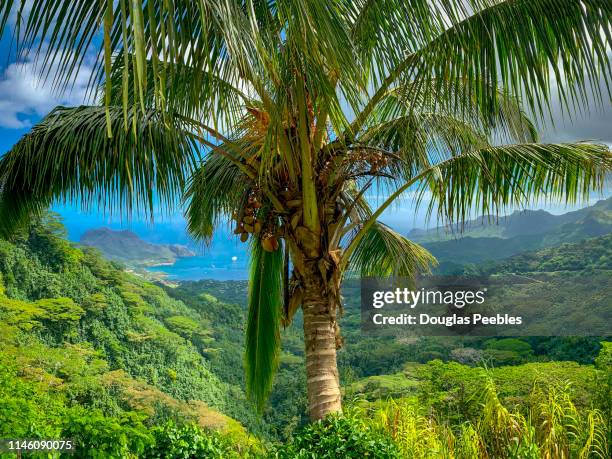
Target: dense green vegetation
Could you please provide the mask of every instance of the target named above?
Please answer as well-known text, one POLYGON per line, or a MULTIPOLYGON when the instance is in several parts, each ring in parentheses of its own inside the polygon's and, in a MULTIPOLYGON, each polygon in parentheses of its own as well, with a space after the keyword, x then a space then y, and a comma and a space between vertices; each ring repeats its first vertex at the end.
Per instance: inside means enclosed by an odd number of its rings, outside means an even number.
MULTIPOLYGON (((360 330, 359 281, 350 280, 344 283, 343 296, 345 309, 340 324, 346 340, 338 355, 341 378, 349 393, 354 392, 373 398, 413 394, 419 384, 418 380, 398 377, 406 370, 406 362, 426 363, 432 360, 453 361, 471 366, 484 365, 491 367, 565 361, 593 364, 601 348, 599 337, 525 337, 521 338, 429 337, 400 340, 390 337, 367 337, 360 330)), ((598 312, 604 315, 608 304, 605 298, 611 294, 610 279, 612 238, 605 236, 535 252, 531 252, 493 264, 464 267, 465 271, 480 274, 530 273, 530 278, 536 276, 540 282, 520 282, 512 277, 499 296, 509 303, 519 300, 531 307, 547 310, 551 302, 568 305, 581 305, 575 312, 586 319, 598 312), (576 262, 581 269, 575 270, 576 262)), ((204 280, 197 282, 184 282, 178 288, 167 289, 169 295, 200 311, 211 322, 217 347, 227 350, 213 357, 214 367, 226 375, 242 379, 240 355, 243 337, 238 330, 246 315, 246 281, 223 282, 204 280), (212 294, 221 301, 221 306, 229 303, 242 305, 223 310, 201 302, 212 294)), ((264 417, 270 433, 276 437, 287 438, 295 427, 306 422, 304 411, 306 400, 303 394, 304 380, 300 373, 303 362, 303 350, 301 344, 302 323, 299 314, 294 323, 283 331, 283 350, 280 370, 264 417)), ((552 314, 547 324, 554 326, 556 317, 552 314)), ((570 375, 575 367, 570 366, 564 369, 570 375)))
MULTIPOLYGON (((582 368, 568 374, 562 367, 556 371, 538 370, 536 378, 521 368, 498 375, 508 384, 513 383, 512 397, 501 398, 494 378, 460 365, 445 365, 435 361, 425 371, 430 377, 417 397, 402 398, 360 405, 360 417, 368 419, 371 426, 377 427, 395 440, 404 458, 433 458, 444 457, 471 458, 494 457, 512 458, 609 457, 609 412, 605 411, 607 405, 594 403, 580 407, 574 401, 574 396, 582 393, 583 387, 574 389, 566 378, 572 379, 574 373, 580 373, 582 368)), ((609 397, 609 386, 596 386, 598 396, 609 397)), ((607 370, 591 371, 601 385, 607 370)))
POLYGON ((612 233, 604 236, 582 240, 576 243, 564 243, 559 246, 543 249, 533 252, 528 252, 514 256, 490 266, 485 265, 482 271, 492 273, 519 273, 542 272, 575 271, 581 271, 587 274, 593 274, 599 271, 610 271, 612 267, 612 233))
POLYGON ((198 312, 167 296, 163 289, 122 271, 120 267, 103 259, 95 251, 74 249, 63 237, 63 227, 52 217, 47 217, 18 235, 10 242, 0 239, 0 358, 3 382, 0 429, 2 436, 57 435, 64 432, 88 442, 98 440, 86 438, 91 425, 104 421, 99 435, 116 435, 124 439, 113 445, 117 447, 136 448, 125 443, 143 438, 143 445, 156 434, 145 429, 171 422, 194 423, 246 438, 244 428, 228 416, 239 417, 256 433, 260 422, 255 417, 239 385, 222 381, 212 370, 207 354, 214 346, 210 325, 198 312))
MULTIPOLYGON (((371 457, 477 457, 482 454, 540 458, 554 441, 574 455, 587 450, 585 457, 607 457, 610 416, 611 344, 602 349, 599 338, 433 338, 402 340, 362 336, 359 326, 359 283, 349 280, 343 289, 345 312, 341 325, 348 339, 338 356, 348 406, 346 416, 307 426, 301 316, 283 331, 283 346, 274 388, 261 419, 245 396, 243 361, 246 282, 199 281, 182 283, 178 287, 158 286, 123 271, 120 265, 104 260, 95 250, 75 248, 64 239, 63 228, 54 216, 46 216, 9 241, 0 239, 0 437, 43 438, 72 437, 81 447, 76 457, 313 457, 362 457, 367 453, 371 457), (558 438, 548 438, 534 417, 546 416, 546 403, 562 405, 558 438), (495 426, 487 424, 495 412, 502 418, 495 426), (500 441, 491 443, 493 428, 500 441)), ((605 272, 609 270, 611 237, 607 236, 521 255, 478 268, 487 273, 523 273, 562 276, 556 288, 561 296, 573 288, 577 292, 570 301, 585 300, 587 290, 602 290, 605 272), (582 286, 576 290, 576 276, 580 276, 582 286)))

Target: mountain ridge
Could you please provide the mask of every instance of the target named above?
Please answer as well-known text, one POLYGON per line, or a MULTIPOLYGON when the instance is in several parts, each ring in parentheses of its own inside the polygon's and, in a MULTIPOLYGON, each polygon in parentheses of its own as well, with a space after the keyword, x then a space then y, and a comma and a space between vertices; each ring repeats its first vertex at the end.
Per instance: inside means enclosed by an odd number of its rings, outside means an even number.
POLYGON ((466 223, 466 229, 459 238, 458 233, 442 232, 446 226, 426 231, 413 231, 408 234, 408 238, 420 244, 431 252, 440 262, 440 270, 445 271, 467 263, 475 263, 504 259, 524 252, 538 250, 563 244, 606 235, 612 232, 612 198, 598 201, 595 205, 559 215, 555 215, 543 210, 516 211, 502 220, 500 224, 489 224, 483 223, 486 218, 474 220, 466 223))
POLYGON ((599 200, 591 206, 556 215, 542 209, 532 210, 517 210, 506 216, 485 215, 471 220, 464 224, 463 230, 457 225, 446 225, 426 230, 417 228, 413 229, 408 233, 407 238, 419 243, 438 242, 445 240, 460 239, 466 237, 488 237, 509 238, 524 235, 545 233, 559 228, 568 223, 574 223, 589 216, 598 215, 598 219, 612 223, 612 197, 599 200))
POLYGON ((180 244, 153 244, 142 239, 135 232, 128 230, 113 230, 106 227, 87 230, 80 238, 80 244, 86 246, 93 247, 101 251, 104 256, 109 259, 139 266, 148 266, 174 264, 178 258, 194 257, 195 253, 185 246, 180 244))

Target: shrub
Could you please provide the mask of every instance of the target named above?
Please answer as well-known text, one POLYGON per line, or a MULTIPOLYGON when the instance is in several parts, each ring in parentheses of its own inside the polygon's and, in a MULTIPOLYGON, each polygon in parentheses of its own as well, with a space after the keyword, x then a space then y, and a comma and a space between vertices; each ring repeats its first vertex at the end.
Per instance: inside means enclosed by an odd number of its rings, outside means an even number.
POLYGON ((64 422, 62 434, 64 438, 70 438, 75 441, 78 457, 95 459, 139 457, 151 443, 153 439, 141 421, 145 418, 142 414, 131 412, 124 413, 119 418, 109 417, 96 410, 86 410, 76 406, 69 413, 64 422))
POLYGON ((143 458, 149 459, 162 458, 168 459, 181 458, 196 458, 219 459, 239 458, 238 452, 233 450, 225 438, 220 435, 213 432, 208 432, 203 430, 195 424, 188 424, 181 426, 176 426, 173 422, 169 422, 162 426, 157 426, 152 429, 152 433, 155 440, 153 445, 143 454, 143 458))
POLYGON ((449 418, 430 412, 414 398, 361 403, 359 417, 366 420, 369 425, 390 436, 401 451, 402 457, 430 459, 444 458, 471 459, 482 457, 511 459, 570 458, 603 458, 610 457, 608 438, 610 433, 605 414, 596 409, 578 410, 571 399, 569 384, 550 383, 546 380, 536 381, 525 403, 529 408, 528 414, 509 410, 499 398, 496 385, 490 376, 484 376, 484 386, 472 403, 479 406, 476 417, 469 421, 449 423, 449 418))
POLYGON ((307 425, 296 434, 292 440, 276 450, 272 457, 280 459, 306 459, 315 458, 319 459, 354 458, 374 458, 387 459, 400 457, 398 449, 391 440, 368 426, 360 419, 350 416, 330 416, 324 420, 307 425))

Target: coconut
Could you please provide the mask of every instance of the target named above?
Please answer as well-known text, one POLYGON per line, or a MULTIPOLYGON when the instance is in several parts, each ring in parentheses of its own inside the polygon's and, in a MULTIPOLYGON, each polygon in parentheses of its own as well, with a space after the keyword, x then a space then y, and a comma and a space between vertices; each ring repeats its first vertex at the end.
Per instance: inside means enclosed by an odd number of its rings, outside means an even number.
POLYGON ((270 238, 270 239, 272 247, 272 251, 275 251, 279 249, 280 244, 277 238, 274 237, 270 238))
POLYGON ((278 250, 279 246, 279 243, 277 239, 273 236, 262 239, 262 246, 266 251, 271 252, 278 250))

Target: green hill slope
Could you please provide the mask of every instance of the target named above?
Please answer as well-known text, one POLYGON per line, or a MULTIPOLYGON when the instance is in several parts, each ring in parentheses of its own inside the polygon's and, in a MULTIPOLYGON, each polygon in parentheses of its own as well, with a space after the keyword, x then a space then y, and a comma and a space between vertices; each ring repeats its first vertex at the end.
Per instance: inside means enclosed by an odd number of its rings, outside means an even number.
POLYGON ((498 262, 483 265, 482 271, 489 274, 500 273, 540 272, 576 271, 612 270, 612 233, 604 236, 586 239, 573 243, 564 243, 558 246, 522 253, 498 262))
POLYGON ((468 222, 462 233, 446 228, 439 228, 427 231, 414 230, 407 236, 426 247, 441 263, 440 272, 451 273, 460 265, 503 259, 524 252, 605 235, 612 232, 612 198, 601 201, 590 207, 560 215, 553 215, 542 210, 518 212, 498 220, 486 217, 468 222))
POLYGON ((117 266, 103 259, 94 249, 76 249, 63 238, 63 228, 53 217, 47 217, 10 241, 0 240, 0 437, 29 437, 30 433, 49 431, 53 438, 64 429, 81 427, 64 424, 85 419, 110 419, 122 436, 132 427, 135 437, 146 434, 142 429, 169 422, 189 422, 223 431, 242 439, 246 438, 244 428, 229 416, 239 418, 256 432, 260 423, 252 412, 239 384, 225 382, 215 373, 207 352, 215 345, 210 323, 197 312, 180 301, 170 298, 163 289, 135 276, 125 273, 117 266), (11 409, 21 410, 21 416, 11 417, 11 409))
POLYGON ((512 237, 555 232, 565 225, 569 224, 604 225, 609 229, 612 224, 612 198, 597 201, 594 205, 559 215, 555 215, 543 210, 532 210, 516 211, 509 215, 498 217, 491 215, 480 217, 465 223, 461 232, 459 227, 446 226, 425 230, 416 229, 411 231, 408 237, 415 241, 423 243, 455 239, 460 236, 481 237, 512 238, 512 237))

